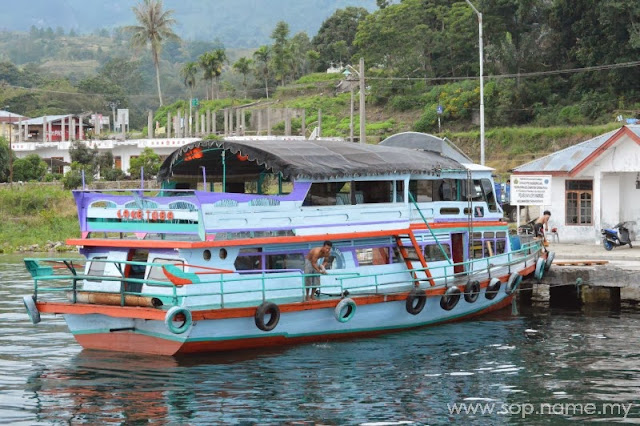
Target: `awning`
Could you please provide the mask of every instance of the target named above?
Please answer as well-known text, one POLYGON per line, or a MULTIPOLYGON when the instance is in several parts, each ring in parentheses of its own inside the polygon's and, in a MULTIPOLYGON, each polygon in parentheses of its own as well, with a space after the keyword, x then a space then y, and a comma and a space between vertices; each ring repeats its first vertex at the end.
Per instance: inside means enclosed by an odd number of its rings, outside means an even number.
POLYGON ((440 169, 465 169, 457 161, 434 152, 420 151, 404 148, 344 142, 313 140, 284 140, 222 141, 202 140, 185 145, 174 152, 165 160, 158 174, 158 181, 166 181, 172 176, 197 176, 202 174, 201 167, 205 167, 208 174, 221 174, 221 151, 226 150, 225 161, 228 174, 253 172, 263 170, 282 174, 285 178, 302 179, 317 179, 370 176, 393 174, 422 174, 431 173, 440 169))

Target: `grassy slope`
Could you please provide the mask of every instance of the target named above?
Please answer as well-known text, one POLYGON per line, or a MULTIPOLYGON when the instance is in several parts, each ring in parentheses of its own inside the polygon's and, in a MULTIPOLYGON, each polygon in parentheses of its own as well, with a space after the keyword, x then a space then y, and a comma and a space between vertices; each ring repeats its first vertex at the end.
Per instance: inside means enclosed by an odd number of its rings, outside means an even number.
POLYGON ((71 192, 52 185, 14 185, 13 187, 5 186, 0 189, 0 217, 4 218, 0 229, 0 250, 7 252, 15 251, 19 246, 29 246, 35 244, 42 246, 48 241, 55 242, 59 241, 64 242, 67 238, 76 237, 80 235, 76 211, 71 192))

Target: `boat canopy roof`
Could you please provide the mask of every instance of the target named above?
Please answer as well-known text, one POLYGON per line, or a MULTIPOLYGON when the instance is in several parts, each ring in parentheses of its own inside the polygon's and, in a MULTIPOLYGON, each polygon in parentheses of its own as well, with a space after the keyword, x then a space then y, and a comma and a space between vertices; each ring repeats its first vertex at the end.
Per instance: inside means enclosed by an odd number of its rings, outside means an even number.
POLYGON ((397 174, 428 174, 441 169, 465 169, 459 162, 435 152, 421 151, 405 148, 334 141, 314 140, 201 140, 185 145, 174 152, 164 161, 158 174, 158 181, 166 181, 173 177, 195 177, 203 174, 201 167, 205 167, 207 175, 219 175, 223 174, 222 163, 222 151, 224 150, 226 174, 246 174, 266 172, 281 173, 286 179, 319 179, 397 174))

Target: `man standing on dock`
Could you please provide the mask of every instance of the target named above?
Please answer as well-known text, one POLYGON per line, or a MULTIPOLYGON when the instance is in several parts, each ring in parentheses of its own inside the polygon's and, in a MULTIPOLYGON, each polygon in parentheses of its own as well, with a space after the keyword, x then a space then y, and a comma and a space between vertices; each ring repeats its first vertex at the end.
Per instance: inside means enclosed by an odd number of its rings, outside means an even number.
POLYGON ((328 261, 332 246, 332 241, 325 241, 322 247, 315 247, 310 250, 305 259, 305 265, 304 269, 305 279, 305 300, 313 300, 316 288, 320 287, 320 276, 316 274, 326 274, 326 266, 328 265, 328 261), (322 258, 324 258, 323 263, 319 265, 318 261, 322 258))
POLYGON ((549 210, 545 210, 542 216, 535 220, 534 227, 534 237, 543 239, 543 246, 547 246, 548 244, 546 240, 544 232, 548 232, 549 228, 548 222, 550 218, 551 214, 549 210), (543 230, 544 227, 544 231, 543 230))

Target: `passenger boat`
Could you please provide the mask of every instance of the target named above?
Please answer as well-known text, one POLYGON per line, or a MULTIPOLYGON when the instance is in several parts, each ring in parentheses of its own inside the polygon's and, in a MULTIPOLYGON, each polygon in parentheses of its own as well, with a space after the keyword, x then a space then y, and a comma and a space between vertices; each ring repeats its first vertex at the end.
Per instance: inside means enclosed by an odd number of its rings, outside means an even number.
POLYGON ((34 293, 23 298, 32 322, 40 322, 40 314, 62 314, 79 345, 92 349, 170 355, 264 347, 370 335, 469 318, 508 306, 523 277, 534 273, 540 279, 554 258, 546 254, 538 241, 522 242, 511 240, 493 191, 492 168, 459 162, 440 151, 329 141, 273 140, 201 140, 178 149, 164 161, 158 177, 162 184, 159 190, 108 191, 74 190, 82 237, 66 242, 79 247, 80 258, 24 259, 34 279, 34 293), (304 260, 309 250, 327 240, 334 243, 329 256, 320 260, 327 265, 326 274, 304 274, 304 260), (320 284, 312 300, 305 298, 310 276, 320 277, 320 284))

